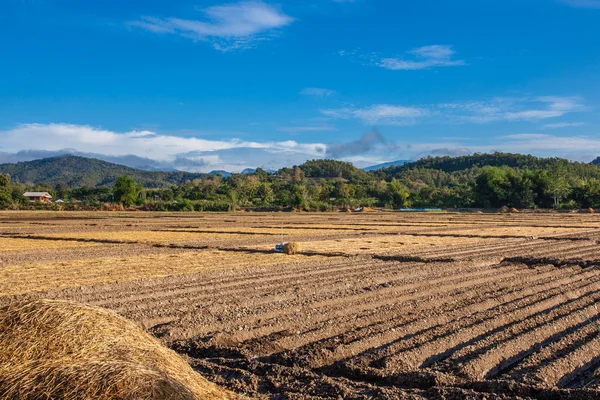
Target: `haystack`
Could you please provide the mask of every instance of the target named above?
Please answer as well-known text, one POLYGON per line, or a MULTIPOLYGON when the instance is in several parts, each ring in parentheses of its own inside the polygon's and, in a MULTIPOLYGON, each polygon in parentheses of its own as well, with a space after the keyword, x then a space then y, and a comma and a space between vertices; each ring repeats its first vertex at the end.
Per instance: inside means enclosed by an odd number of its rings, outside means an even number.
POLYGON ((519 213, 519 210, 513 207, 513 208, 510 209, 510 213, 519 213))
POLYGON ((287 242, 289 243, 285 243, 283 250, 285 254, 289 255, 293 255, 298 253, 299 252, 301 248, 299 243, 295 242, 287 242))
POLYGON ((509 213, 510 211, 510 209, 506 206, 501 207, 498 211, 498 212, 503 213, 509 213))
POLYGON ((195 372, 181 357, 131 322, 111 311, 66 301, 37 300, 33 302, 0 308, 0 399, 61 399, 65 400, 96 399, 104 400, 147 399, 197 400, 202 399, 234 399, 239 397, 214 385, 195 372))

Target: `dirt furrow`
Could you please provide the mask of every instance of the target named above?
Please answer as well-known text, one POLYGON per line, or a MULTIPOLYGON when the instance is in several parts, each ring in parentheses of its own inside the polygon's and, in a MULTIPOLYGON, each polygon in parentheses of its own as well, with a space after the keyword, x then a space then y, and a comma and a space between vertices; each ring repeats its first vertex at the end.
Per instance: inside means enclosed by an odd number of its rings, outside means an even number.
POLYGON ((599 335, 597 325, 600 320, 595 304, 591 309, 584 309, 579 315, 578 322, 554 334, 543 341, 536 343, 528 349, 523 351, 499 364, 486 374, 486 378, 493 378, 501 375, 503 379, 510 379, 518 382, 540 384, 547 386, 556 384, 556 379, 551 385, 539 371, 545 369, 565 358, 570 358, 571 354, 599 335))
MULTIPOLYGON (((173 320, 173 314, 185 315, 201 306, 203 312, 212 315, 226 315, 229 309, 236 306, 237 314, 244 315, 258 312, 267 305, 275 304, 277 309, 283 308, 285 313, 294 312, 288 308, 303 305, 309 297, 312 303, 319 301, 335 301, 339 299, 346 299, 352 296, 363 297, 365 292, 372 292, 380 286, 392 291, 407 290, 415 286, 419 287, 423 285, 423 272, 437 282, 460 279, 451 268, 431 267, 437 272, 431 273, 432 269, 425 270, 417 264, 395 264, 377 263, 373 266, 380 266, 386 270, 380 275, 374 267, 372 271, 364 271, 358 274, 340 275, 336 278, 328 277, 321 279, 322 284, 318 285, 300 278, 295 286, 288 280, 280 280, 264 286, 262 291, 251 288, 235 289, 235 295, 226 292, 208 293, 201 291, 191 296, 173 298, 165 309, 166 302, 152 302, 144 306, 143 318, 146 324, 151 323, 148 319, 155 319, 154 323, 161 323, 165 320, 173 320), (411 268, 412 272, 403 275, 399 270, 411 268), (253 299, 250 307, 246 305, 249 299, 253 299), (248 291, 252 291, 252 296, 248 297, 248 291), (393 272, 386 271, 391 267, 393 272), (147 307, 150 311, 144 311, 147 307)), ((133 319, 140 320, 137 310, 128 308, 117 310, 133 319)), ((484 266, 472 267, 472 275, 487 273, 484 266)))
MULTIPOLYGON (((495 332, 503 332, 511 324, 517 324, 525 318, 559 307, 564 300, 562 294, 563 287, 541 293, 533 302, 531 300, 515 304, 506 310, 499 308, 494 311, 492 315, 465 318, 440 327, 438 334, 431 332, 427 335, 422 335, 402 343, 403 350, 397 351, 392 355, 386 356, 377 363, 386 369, 414 369, 420 367, 427 367, 435 363, 448 358, 462 349, 469 349, 475 344, 495 332), (438 339, 429 340, 430 336, 434 338, 438 339)), ((593 277, 597 282, 600 275, 593 273, 587 273, 574 282, 564 286, 569 287, 576 287, 591 288, 588 278, 593 277)))
POLYGON ((278 347, 284 350, 277 358, 281 362, 299 364, 311 368, 317 368, 384 345, 412 335, 421 330, 428 328, 435 319, 438 327, 452 320, 490 310, 499 306, 506 307, 510 303, 527 296, 531 296, 536 287, 547 290, 555 286, 569 281, 569 279, 556 279, 559 274, 556 270, 536 275, 518 275, 499 281, 487 283, 467 290, 448 294, 442 292, 439 298, 431 298, 426 301, 413 304, 399 304, 392 309, 377 311, 377 315, 385 313, 387 319, 373 321, 372 317, 367 319, 369 324, 362 323, 360 315, 345 323, 334 321, 325 327, 292 337, 286 337, 273 341, 278 347), (430 316, 423 322, 422 314, 430 316), (530 284, 529 290, 522 284, 530 284))
POLYGON ((550 307, 527 317, 516 323, 507 324, 506 328, 491 335, 486 335, 471 346, 455 353, 451 359, 446 359, 447 363, 452 364, 462 374, 475 379, 482 379, 491 369, 496 368, 508 359, 526 351, 537 343, 542 342, 557 332, 568 328, 572 325, 582 322, 577 310, 583 310, 600 299, 600 286, 596 281, 586 286, 577 290, 579 297, 571 300, 566 300, 564 296, 560 296, 561 303, 557 306, 550 307))
POLYGON ((308 302, 306 296, 294 297, 289 297, 284 301, 271 302, 266 299, 259 300, 264 308, 257 308, 255 304, 256 300, 245 297, 240 304, 246 304, 241 307, 236 307, 232 314, 231 304, 216 305, 208 314, 196 315, 182 322, 189 327, 181 338, 188 338, 216 331, 221 332, 228 332, 233 328, 253 326, 259 323, 261 327, 252 331, 239 332, 235 335, 244 341, 257 336, 264 336, 277 330, 282 324, 286 325, 291 321, 294 325, 303 324, 316 324, 334 316, 341 316, 378 308, 382 306, 430 296, 436 293, 473 286, 512 274, 520 268, 515 266, 494 276, 494 270, 478 270, 460 275, 440 278, 398 287, 393 286, 344 296, 334 293, 327 294, 327 298, 308 302), (295 315, 301 312, 305 317, 299 322, 295 315), (221 321, 215 321, 214 315, 220 316, 221 321))
MULTIPOLYGON (((264 273, 248 276, 240 274, 222 281, 211 281, 202 279, 192 284, 171 287, 167 286, 157 287, 150 290, 135 294, 124 299, 120 311, 125 311, 132 302, 141 303, 136 310, 151 309, 157 301, 174 304, 179 301, 189 298, 199 299, 203 297, 210 298, 214 301, 233 294, 252 292, 274 292, 278 289, 289 289, 301 284, 321 287, 323 282, 333 282, 341 277, 350 278, 357 276, 364 276, 368 271, 372 281, 405 273, 404 278, 408 280, 412 277, 410 270, 415 268, 418 264, 414 263, 379 263, 368 260, 357 260, 331 265, 327 268, 318 268, 312 269, 312 265, 303 264, 299 268, 288 273, 288 266, 283 268, 269 267, 264 273)), ((115 301, 111 299, 111 303, 99 302, 99 305, 115 308, 115 301)))

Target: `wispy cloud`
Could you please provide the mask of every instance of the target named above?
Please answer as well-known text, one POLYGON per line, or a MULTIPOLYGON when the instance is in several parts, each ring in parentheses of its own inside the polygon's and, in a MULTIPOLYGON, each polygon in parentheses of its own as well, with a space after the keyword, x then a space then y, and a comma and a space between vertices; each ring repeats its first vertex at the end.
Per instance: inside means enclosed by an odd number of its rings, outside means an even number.
POLYGON ((587 124, 583 122, 568 123, 564 122, 566 123, 557 123, 547 124, 542 127, 545 129, 558 129, 562 128, 579 127, 584 126, 587 124))
POLYGON ((561 152, 565 151, 572 152, 600 152, 600 140, 596 138, 592 138, 584 136, 561 136, 542 134, 517 134, 501 137, 512 139, 512 142, 505 143, 505 148, 511 151, 522 152, 526 149, 530 151, 544 151, 561 152))
POLYGON ((466 121, 478 123, 485 123, 499 121, 536 121, 560 117, 570 113, 582 111, 586 109, 579 97, 545 96, 540 97, 514 98, 498 98, 487 101, 483 101, 443 104, 438 107, 442 110, 454 115, 458 118, 466 121))
POLYGON ((332 118, 343 119, 355 119, 367 124, 398 125, 408 125, 418 123, 427 120, 433 122, 453 122, 488 123, 502 121, 512 122, 521 121, 537 121, 559 117, 570 113, 582 111, 586 109, 580 98, 576 97, 545 96, 543 97, 510 99, 506 98, 498 98, 487 101, 478 101, 409 106, 403 105, 378 104, 366 107, 358 108, 349 107, 334 109, 323 109, 321 113, 332 118))
POLYGON ((146 16, 137 21, 130 22, 131 25, 159 34, 175 34, 194 40, 211 42, 216 49, 223 51, 248 48, 253 46, 256 41, 266 40, 276 32, 276 30, 292 23, 294 19, 275 7, 260 1, 245 1, 237 3, 209 7, 200 10, 206 17, 202 20, 193 20, 170 17, 162 18, 146 16))
POLYGON ((324 97, 330 97, 336 94, 335 90, 328 89, 322 88, 305 88, 300 91, 300 94, 310 96, 323 98, 324 97))
POLYGON ((463 66, 467 63, 463 60, 453 58, 456 53, 451 45, 431 45, 421 47, 407 51, 405 56, 391 57, 386 57, 376 53, 366 53, 359 50, 348 51, 344 50, 338 51, 339 56, 347 57, 351 60, 357 62, 367 65, 380 67, 392 70, 421 70, 442 67, 463 66))
POLYGON ((560 2, 574 7, 583 8, 589 8, 600 9, 600 0, 559 0, 560 2))
POLYGON ((408 52, 413 57, 407 58, 382 58, 377 65, 384 68, 392 70, 418 70, 427 69, 435 67, 441 67, 462 66, 466 64, 464 60, 457 60, 453 59, 455 52, 451 46, 447 45, 432 45, 414 49, 408 52))
POLYGON ((522 133, 520 134, 512 134, 508 135, 500 136, 501 139, 511 139, 522 140, 539 139, 543 139, 551 137, 551 135, 544 134, 530 133, 522 133))
POLYGON ((412 124, 419 118, 427 116, 430 112, 426 109, 414 107, 407 107, 398 105, 380 104, 375 105, 363 108, 351 108, 329 109, 321 110, 322 114, 333 118, 342 119, 357 119, 367 124, 374 125, 374 124, 393 125, 408 125, 412 124))

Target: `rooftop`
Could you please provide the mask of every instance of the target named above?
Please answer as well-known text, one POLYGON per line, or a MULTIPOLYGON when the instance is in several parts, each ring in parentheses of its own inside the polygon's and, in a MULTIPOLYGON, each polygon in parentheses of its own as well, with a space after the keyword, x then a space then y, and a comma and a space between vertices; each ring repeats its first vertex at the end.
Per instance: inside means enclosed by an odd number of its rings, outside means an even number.
POLYGON ((47 192, 25 192, 23 195, 23 196, 28 197, 53 197, 47 192))

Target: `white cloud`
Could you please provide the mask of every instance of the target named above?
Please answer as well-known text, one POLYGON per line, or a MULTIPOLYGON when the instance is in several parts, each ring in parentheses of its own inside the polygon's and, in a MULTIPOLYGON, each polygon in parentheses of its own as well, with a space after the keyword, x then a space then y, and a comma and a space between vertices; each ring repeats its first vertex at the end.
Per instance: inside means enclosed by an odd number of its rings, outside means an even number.
POLYGON ((543 139, 551 137, 550 135, 544 134, 535 134, 526 133, 522 134, 514 134, 502 136, 499 138, 508 139, 524 140, 535 139, 543 139))
POLYGON ((266 35, 293 22, 294 19, 276 8, 261 1, 245 1, 237 3, 209 7, 201 10, 205 16, 205 20, 191 20, 176 18, 143 17, 138 21, 130 22, 131 25, 156 33, 164 33, 175 34, 195 40, 210 41, 216 49, 224 51, 251 47, 256 41, 268 39, 266 35))
POLYGON ((437 105, 441 112, 454 117, 460 120, 477 123, 486 123, 500 121, 537 121, 547 119, 560 117, 570 113, 584 111, 585 107, 580 98, 576 97, 544 96, 543 97, 525 98, 497 98, 489 101, 481 102, 477 101, 445 104, 437 105))
POLYGON ((330 97, 336 94, 335 90, 328 89, 322 88, 305 88, 300 91, 300 94, 309 96, 320 97, 330 97))
POLYGON ((583 8, 589 8, 600 9, 600 0, 559 0, 560 2, 574 7, 583 8))
POLYGON ((517 152, 523 152, 523 148, 530 151, 575 152, 595 152, 600 153, 600 140, 583 136, 566 136, 540 135, 534 136, 526 134, 527 135, 512 135, 514 142, 507 143, 505 148, 517 152))
POLYGON ((547 124, 542 127, 545 129, 556 129, 574 127, 579 127, 587 125, 583 122, 576 122, 574 123, 557 123, 547 124))
POLYGON ((499 98, 486 101, 477 101, 409 106, 401 105, 379 104, 360 108, 352 107, 320 110, 323 115, 339 119, 355 119, 367 124, 398 125, 408 125, 421 122, 426 119, 431 122, 457 122, 488 123, 502 121, 510 122, 525 121, 536 121, 560 117, 570 113, 587 110, 580 98, 574 97, 547 96, 543 97, 512 99, 499 98))
POLYGON ((415 119, 429 115, 429 110, 413 107, 408 107, 397 105, 381 104, 377 104, 372 106, 363 108, 351 108, 331 109, 321 110, 321 113, 332 118, 345 119, 357 119, 367 124, 400 125, 408 125, 414 123, 415 119))
POLYGON ((454 60, 453 57, 455 53, 451 46, 445 45, 433 45, 421 47, 407 52, 412 55, 413 59, 399 58, 382 58, 376 65, 391 70, 417 70, 426 69, 438 67, 462 66, 466 63, 462 60, 454 60))
POLYGON ((186 170, 201 171, 209 171, 216 168, 215 162, 231 164, 232 159, 222 161, 223 154, 233 151, 239 151, 236 157, 240 159, 240 154, 246 154, 249 161, 255 162, 254 167, 264 165, 265 154, 277 155, 277 159, 288 159, 319 157, 326 153, 326 145, 321 143, 300 143, 293 141, 252 142, 237 139, 227 140, 208 140, 191 137, 183 137, 159 134, 149 131, 136 131, 119 133, 84 125, 58 124, 24 124, 9 130, 0 131, 2 139, 2 151, 14 153, 25 150, 61 151, 68 148, 80 153, 94 153, 112 157, 134 156, 155 161, 163 164, 176 165, 184 160, 189 165, 193 165, 186 170), (260 157, 251 157, 260 153, 260 157))

